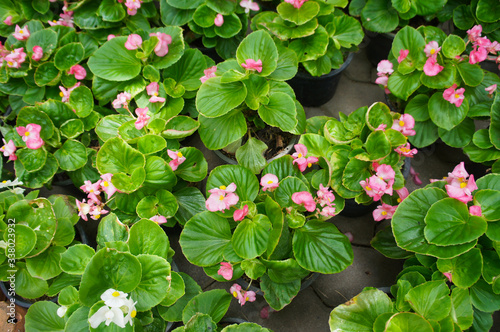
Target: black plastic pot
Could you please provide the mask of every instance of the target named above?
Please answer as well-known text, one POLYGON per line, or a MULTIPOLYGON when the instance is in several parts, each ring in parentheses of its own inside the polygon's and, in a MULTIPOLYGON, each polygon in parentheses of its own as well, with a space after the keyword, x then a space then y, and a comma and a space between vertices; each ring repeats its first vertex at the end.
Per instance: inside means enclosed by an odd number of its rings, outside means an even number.
POLYGON ((354 53, 350 53, 342 66, 338 69, 333 70, 328 74, 318 77, 311 76, 308 72, 302 71, 298 71, 295 77, 288 81, 289 85, 292 87, 296 95, 297 100, 304 106, 315 107, 323 105, 331 99, 334 95, 341 77, 341 73, 348 67, 354 56, 354 53))
POLYGON ((370 40, 366 48, 367 57, 371 64, 376 68, 378 64, 381 60, 387 59, 392 47, 393 39, 394 41, 395 34, 391 33, 384 33, 380 34, 373 34, 375 35, 370 34, 370 40))
MULTIPOLYGON (((245 279, 241 278, 240 278, 235 281, 241 286, 241 287, 247 290, 253 291, 258 295, 264 295, 263 291, 258 287, 253 285, 248 286, 250 285, 249 284, 245 279)), ((318 278, 319 274, 314 272, 315 273, 310 273, 306 278, 302 279, 300 290, 301 291, 307 288, 308 287, 318 278)))

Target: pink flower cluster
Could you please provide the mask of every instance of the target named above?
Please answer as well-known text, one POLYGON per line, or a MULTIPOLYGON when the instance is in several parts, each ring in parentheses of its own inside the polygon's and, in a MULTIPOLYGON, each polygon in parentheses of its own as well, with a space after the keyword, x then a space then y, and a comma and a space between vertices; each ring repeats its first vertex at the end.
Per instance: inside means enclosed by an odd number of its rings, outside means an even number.
POLYGON ((319 189, 316 194, 316 199, 314 199, 311 193, 307 191, 297 192, 292 194, 292 201, 299 205, 303 205, 308 212, 312 212, 316 211, 320 215, 326 217, 330 217, 334 216, 336 211, 334 205, 335 196, 332 191, 320 184, 319 189), (322 209, 316 208, 318 203, 322 209))
POLYGON ((59 20, 48 21, 48 24, 51 26, 62 25, 60 26, 74 27, 73 15, 73 11, 67 11, 67 5, 65 1, 65 6, 61 9, 63 9, 63 13, 58 16, 60 16, 59 20))
POLYGON ((455 89, 457 88, 457 84, 453 84, 450 88, 445 89, 443 93, 443 98, 456 106, 456 107, 460 107, 464 99, 464 96, 465 88, 455 89))
POLYGON ((233 267, 231 263, 227 262, 220 262, 221 266, 217 273, 222 276, 225 280, 231 280, 233 276, 233 267))
POLYGON ((390 61, 386 60, 381 60, 377 66, 377 78, 375 81, 375 83, 383 86, 386 94, 390 94, 390 92, 388 88, 387 88, 389 76, 394 72, 393 68, 393 64, 390 61))
POLYGON ((230 183, 227 187, 223 185, 218 188, 211 189, 208 191, 211 195, 209 197, 206 202, 206 209, 213 212, 217 211, 221 211, 223 212, 238 203, 239 199, 238 195, 235 192, 237 187, 235 183, 230 183))
POLYGON ((427 57, 427 60, 423 68, 425 75, 430 76, 435 76, 439 74, 444 68, 444 67, 440 65, 437 61, 437 56, 441 49, 436 41, 431 41, 425 46, 424 51, 427 57))
POLYGON ((294 160, 293 159, 293 164, 297 164, 299 168, 300 171, 303 172, 308 168, 306 167, 311 167, 314 163, 318 162, 318 158, 316 157, 311 156, 306 158, 308 151, 306 146, 302 144, 295 144, 294 147, 296 151, 292 156, 294 160))
POLYGON ((445 186, 447 193, 450 197, 454 198, 464 203, 466 203, 473 200, 472 193, 474 190, 478 189, 474 179, 474 175, 469 175, 465 169, 464 162, 462 162, 454 168, 453 172, 448 173, 448 177, 445 178, 447 185, 445 186))
MULTIPOLYGON (((475 64, 481 62, 487 59, 490 52, 493 55, 497 55, 497 52, 500 52, 500 44, 496 41, 492 42, 486 37, 481 37, 482 31, 482 25, 477 25, 467 31, 469 41, 473 43, 473 49, 470 53, 469 58, 469 64, 475 64)), ((500 61, 500 55, 496 60, 498 64, 500 61)))
POLYGON ((150 220, 151 220, 158 224, 162 224, 167 222, 167 220, 164 216, 160 215, 156 215, 150 218, 150 220))
POLYGON ((308 1, 309 0, 286 0, 284 1, 291 4, 295 7, 294 8, 300 9, 298 8, 301 8, 304 3, 308 1))
POLYGON ((83 80, 86 76, 87 75, 86 71, 82 66, 77 64, 77 65, 72 66, 68 72, 68 74, 73 75, 74 75, 77 80, 83 80))
POLYGON ((168 156, 172 159, 169 163, 169 166, 173 169, 171 170, 176 171, 179 165, 183 163, 186 159, 180 151, 176 152, 173 151, 169 149, 167 149, 168 156))
POLYGON ((253 59, 246 59, 244 63, 241 64, 241 66, 247 70, 253 71, 254 70, 260 73, 261 71, 262 73, 262 63, 261 59, 259 59, 256 61, 253 59))
POLYGON ((19 27, 19 25, 16 25, 15 30, 14 34, 13 32, 13 37, 20 41, 27 40, 30 36, 30 32, 27 26, 25 26, 22 28, 19 27))
POLYGON ((24 63, 25 60, 27 55, 22 47, 12 50, 14 51, 9 51, 3 47, 0 41, 0 67, 2 66, 4 61, 6 61, 9 68, 13 68, 17 69, 21 67, 22 63, 24 63))
POLYGON ((217 69, 217 67, 215 66, 213 66, 209 68, 204 70, 204 76, 200 78, 200 81, 203 83, 208 80, 208 79, 216 76, 215 73, 217 69))
POLYGON ((360 184, 363 188, 369 197, 372 197, 374 201, 379 201, 384 194, 388 194, 392 196, 393 192, 393 186, 395 179, 395 172, 391 166, 385 164, 379 165, 374 162, 374 167, 376 174, 365 180, 360 181, 360 184))
POLYGON ((141 6, 142 1, 140 0, 126 0, 125 5, 127 8, 127 13, 132 16, 134 16, 137 12, 137 11, 141 6))
MULTIPOLYGON (((158 38, 158 42, 154 49, 155 54, 160 57, 165 56, 168 52, 168 45, 172 43, 172 37, 165 33, 158 32, 154 33, 150 33, 150 35, 158 38)), ((143 41, 140 35, 136 34, 129 35, 125 44, 125 48, 129 50, 135 50, 141 47, 143 41)))
POLYGON ((33 52, 32 59, 35 61, 40 61, 42 59, 43 55, 43 48, 40 46, 37 45, 33 47, 33 52))
POLYGON ((242 306, 248 301, 249 302, 253 302, 256 300, 256 296, 255 292, 242 290, 241 286, 235 283, 232 287, 231 285, 230 291, 233 296, 238 299, 239 304, 242 306))
MULTIPOLYGON (((397 205, 395 206, 390 205, 383 202, 381 206, 380 204, 373 212, 373 217, 375 221, 380 221, 386 219, 391 219, 397 208, 397 205)), ((398 193, 399 197, 397 201, 398 201, 398 203, 402 202, 409 194, 409 192, 407 188, 403 188, 395 191, 398 193)))
POLYGON ((219 27, 223 25, 224 21, 223 15, 219 13, 218 13, 215 18, 214 20, 214 24, 219 27))
POLYGON ((43 146, 44 142, 40 136, 41 126, 37 124, 31 123, 25 127, 21 126, 16 128, 17 133, 21 136, 26 145, 30 149, 37 149, 43 146))
POLYGON ((150 117, 147 113, 149 110, 148 106, 144 108, 136 108, 135 112, 137 116, 137 120, 135 122, 135 127, 137 130, 141 130, 147 123, 149 121, 150 117))
POLYGON ((245 9, 245 13, 249 14, 250 10, 254 11, 258 11, 260 9, 259 5, 251 0, 243 0, 240 2, 240 6, 245 9))
POLYGON ((395 119, 391 128, 391 129, 396 130, 400 132, 405 136, 414 136, 416 133, 414 129, 413 129, 415 125, 415 121, 412 115, 408 114, 402 114, 399 119, 395 119))
POLYGON ((93 220, 97 220, 104 214, 108 213, 110 211, 104 210, 104 204, 100 196, 101 192, 106 192, 108 200, 117 191, 116 187, 111 183, 112 173, 108 173, 101 176, 101 179, 94 183, 88 180, 84 181, 84 185, 79 188, 86 193, 88 201, 86 203, 84 198, 81 202, 76 199, 76 203, 79 211, 79 215, 82 219, 86 221, 88 220, 87 215, 89 215, 93 220))
POLYGON ((407 144, 397 147, 395 150, 399 155, 412 158, 418 152, 416 148, 412 149, 411 150, 410 143, 405 143, 407 144))
POLYGON ((147 93, 148 95, 152 97, 149 100, 150 103, 154 103, 158 102, 162 103, 166 101, 166 99, 158 96, 159 94, 159 84, 156 82, 152 82, 146 87, 147 93))
POLYGON ((123 92, 118 94, 116 99, 112 102, 113 107, 116 109, 120 108, 124 108, 128 109, 128 103, 131 99, 132 98, 130 93, 126 92, 123 92))
POLYGON ((247 204, 245 204, 241 209, 237 209, 233 214, 233 217, 234 221, 241 221, 248 215, 249 209, 249 208, 247 204))
POLYGON ((77 82, 75 85, 67 89, 66 90, 63 86, 59 86, 60 92, 60 94, 59 94, 62 98, 62 102, 68 102, 70 97, 70 95, 73 90, 81 85, 81 82, 77 82))
POLYGON ((13 160, 12 161, 17 159, 17 157, 15 154, 15 152, 17 149, 13 140, 11 140, 7 143, 4 138, 3 140, 2 138, 4 145, 0 148, 0 152, 2 152, 5 157, 9 157, 9 160, 13 160))

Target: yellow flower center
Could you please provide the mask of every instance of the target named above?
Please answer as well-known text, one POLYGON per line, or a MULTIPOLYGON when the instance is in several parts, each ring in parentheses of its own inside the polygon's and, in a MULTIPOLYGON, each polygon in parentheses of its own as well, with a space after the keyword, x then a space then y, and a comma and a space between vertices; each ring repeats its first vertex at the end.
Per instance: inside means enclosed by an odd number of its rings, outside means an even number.
POLYGON ((403 200, 400 198, 398 198, 397 201, 399 203, 403 200))
POLYGON ((373 190, 372 189, 371 187, 367 186, 364 188, 369 191, 373 190))
POLYGON ((312 163, 308 163, 308 167, 311 167, 312 165, 312 163))
POLYGON ((57 23, 57 21, 55 20, 53 20, 53 23, 57 23))
POLYGON ((436 50, 435 49, 431 49, 430 53, 431 55, 435 54, 436 50))
POLYGON ((235 298, 239 297, 238 296, 238 295, 236 291, 232 291, 234 292, 232 293, 235 298))
POLYGON ((249 299, 248 295, 247 297, 246 295, 245 300, 248 301, 249 299))
MULTIPOLYGON (((180 152, 178 152, 177 155, 179 158, 183 157, 182 153, 180 152)), ((222 189, 222 188, 221 187, 221 189, 222 189)), ((224 189, 225 189, 225 188, 224 187, 224 189)))
POLYGON ((226 188, 226 186, 222 185, 219 187, 221 190, 225 190, 226 188))
POLYGON ((5 180, 1 182, 4 183, 4 184, 8 182, 5 180))
POLYGON ((134 309, 131 313, 131 317, 134 318, 136 317, 137 313, 136 309, 135 311, 134 309))
POLYGON ((466 187, 467 185, 467 183, 463 182, 460 184, 460 188, 462 188, 462 189, 466 187))
POLYGON ((158 93, 156 92, 153 93, 154 96, 158 96, 158 93))
POLYGON ((24 135, 27 136, 31 135, 30 134, 30 132, 26 131, 24 135))
POLYGON ((221 196, 220 194, 219 199, 221 202, 224 198, 224 196, 222 195, 221 196))
POLYGON ((88 192, 93 193, 95 191, 92 189, 88 192))
POLYGON ((403 127, 405 124, 405 122, 401 120, 399 122, 399 126, 403 127))
POLYGON ((113 298, 114 297, 117 297, 121 294, 117 291, 116 291, 112 293, 113 298))
POLYGON ((301 158, 303 156, 300 152, 298 155, 298 158, 301 158))
POLYGON ((13 64, 14 63, 10 61, 6 62, 8 63, 8 65, 12 66, 13 64))
POLYGON ((1 149, 3 149, 1 150, 5 149, 5 145, 3 146, 2 147, 1 149))
POLYGON ((64 97, 64 93, 62 92, 59 93, 60 97, 64 97))
POLYGON ((411 150, 407 148, 401 148, 400 150, 403 152, 408 152, 411 150))
POLYGON ((455 94, 454 97, 458 99, 460 97, 459 94, 455 94))
POLYGON ((266 183, 271 184, 274 182, 271 180, 270 180, 266 183))
POLYGON ((381 214, 385 216, 386 214, 387 216, 387 212, 386 211, 382 211, 381 214))
POLYGON ((25 32, 22 30, 20 30, 19 33, 23 34, 25 32))
POLYGON ((104 181, 103 184, 103 186, 108 187, 109 183, 106 181, 104 181))

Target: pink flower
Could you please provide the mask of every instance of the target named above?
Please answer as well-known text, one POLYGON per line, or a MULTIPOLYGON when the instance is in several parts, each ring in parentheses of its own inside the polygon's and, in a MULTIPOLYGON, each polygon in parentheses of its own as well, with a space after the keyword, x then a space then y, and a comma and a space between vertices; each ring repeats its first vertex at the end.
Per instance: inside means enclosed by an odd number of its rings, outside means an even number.
POLYGON ((380 221, 386 219, 392 219, 393 214, 396 210, 397 206, 392 206, 385 203, 382 203, 382 205, 379 205, 373 212, 373 217, 375 221, 380 221))
POLYGON ((320 215, 321 215, 325 217, 331 217, 335 216, 336 212, 336 208, 332 206, 326 206, 320 211, 320 215))
POLYGON ((325 187, 321 184, 319 185, 319 189, 317 192, 318 203, 319 203, 321 207, 324 207, 325 205, 330 206, 332 205, 335 199, 335 197, 332 191, 327 187, 325 187))
POLYGON ((107 37, 107 41, 108 41, 116 37, 114 34, 109 34, 107 37))
POLYGON ((159 84, 156 82, 152 82, 146 87, 147 93, 147 94, 151 96, 151 97, 149 100, 150 104, 151 103, 161 102, 162 103, 166 101, 166 99, 162 97, 158 97, 159 93, 159 84))
POLYGON ((422 183, 423 183, 419 177, 419 173, 415 171, 416 170, 412 167, 410 167, 410 174, 414 183, 417 185, 422 185, 422 183))
POLYGON ((43 55, 43 51, 42 47, 41 47, 37 45, 33 47, 33 53, 32 58, 34 61, 38 61, 42 59, 43 55))
POLYGON ((457 86, 458 85, 454 84, 449 88, 444 90, 443 94, 443 98, 453 104, 457 107, 460 107, 464 99, 464 94, 465 90, 466 89, 462 88, 455 90, 457 86))
POLYGON ((123 92, 123 93, 118 94, 116 99, 112 102, 112 104, 115 109, 122 108, 122 107, 127 108, 128 106, 128 101, 132 100, 131 99, 131 94, 127 92, 123 92))
POLYGON ((387 193, 392 195, 392 186, 390 186, 381 178, 375 175, 374 175, 369 178, 365 180, 360 181, 360 184, 367 194, 367 195, 371 197, 376 201, 380 200, 383 195, 387 193))
POLYGON ((351 242, 352 243, 354 239, 354 237, 352 233, 351 232, 347 232, 343 234, 348 238, 349 242, 351 242))
POLYGON ((312 196, 310 192, 306 191, 301 191, 303 192, 297 192, 292 194, 292 201, 297 204, 299 205, 303 204, 307 211, 311 212, 315 211, 316 207, 316 203, 312 196))
POLYGON ((264 191, 268 191, 266 190, 272 191, 279 186, 279 180, 277 176, 273 174, 269 173, 262 177, 260 183, 263 188, 261 189, 264 191))
POLYGON ((77 65, 72 66, 67 74, 74 75, 77 80, 83 80, 86 76, 86 71, 82 66, 77 64, 77 65))
POLYGON ((383 86, 384 87, 384 91, 386 94, 390 94, 390 90, 388 88, 388 81, 389 77, 387 76, 379 76, 375 81, 376 84, 379 84, 383 86))
POLYGON ((147 123, 150 118, 151 117, 147 115, 147 113, 149 110, 148 106, 144 108, 137 108, 135 111, 135 112, 138 117, 136 121, 135 122, 135 127, 137 130, 141 130, 147 123))
POLYGON ((5 24, 11 26, 13 24, 12 21, 12 16, 10 15, 2 22, 5 24))
POLYGON ((444 67, 438 64, 436 58, 432 57, 429 57, 426 62, 423 68, 425 75, 430 76, 435 76, 441 72, 444 68, 444 67))
POLYGON ((496 41, 493 41, 490 45, 486 47, 487 51, 490 53, 495 54, 500 51, 500 43, 496 41))
POLYGON ((380 61, 377 67, 377 75, 380 76, 386 76, 391 74, 395 71, 393 69, 393 65, 390 61, 386 60, 381 60, 383 61, 380 61))
POLYGON ((410 143, 405 143, 407 144, 397 147, 395 150, 398 154, 403 156, 406 157, 413 157, 418 152, 416 148, 412 149, 411 150, 410 143))
POLYGON ((250 10, 254 11, 258 11, 260 8, 258 4, 253 2, 252 0, 243 0, 240 2, 240 6, 244 8, 245 8, 245 13, 249 14, 250 10))
MULTIPOLYGON (((387 126, 386 124, 381 124, 374 130, 377 131, 385 131, 385 130, 387 126)), ((388 91, 387 88, 386 91, 388 91)))
POLYGON ((142 40, 141 36, 137 34, 132 34, 130 35, 129 35, 126 42, 125 43, 125 48, 129 50, 135 50, 139 48, 142 44, 143 41, 142 40))
POLYGON ((79 188, 83 191, 88 194, 88 198, 91 200, 96 201, 100 201, 100 199, 96 196, 100 194, 101 184, 101 180, 100 180, 95 183, 91 183, 91 181, 87 180, 86 180, 82 186, 79 188))
POLYGON ((301 144, 297 144, 293 146, 297 152, 292 155, 294 159, 293 164, 297 163, 298 166, 300 171, 303 172, 308 168, 306 167, 311 167, 314 163, 318 162, 318 158, 313 156, 306 158, 307 152, 307 148, 305 145, 301 144))
POLYGON ((427 57, 432 57, 436 58, 437 56, 437 55, 441 49, 436 41, 431 41, 425 46, 424 51, 427 57))
POLYGON ((400 118, 398 120, 394 120, 393 124, 391 128, 395 130, 400 131, 403 135, 408 136, 413 136, 417 133, 413 129, 415 125, 415 121, 413 117, 409 114, 402 114, 400 118))
POLYGON ((247 215, 249 210, 248 205, 244 205, 242 209, 237 209, 233 214, 233 219, 236 221, 240 221, 244 219, 247 215))
POLYGON ((88 221, 87 215, 89 214, 91 210, 91 206, 89 204, 85 203, 85 199, 81 202, 78 200, 76 200, 76 204, 79 212, 78 214, 83 220, 88 221))
POLYGON ((469 63, 471 64, 475 64, 483 61, 487 59, 488 53, 487 49, 483 47, 480 46, 471 51, 469 57, 469 63))
POLYGON ((159 41, 154 50, 156 55, 160 57, 161 57, 165 56, 168 52, 168 45, 172 43, 172 37, 165 33, 157 32, 155 33, 150 33, 150 36, 154 36, 158 38, 160 40, 159 41))
POLYGON ((104 208, 100 205, 97 205, 95 204, 90 206, 90 210, 89 213, 92 219, 94 220, 98 220, 103 214, 107 214, 109 211, 102 209, 104 208))
MULTIPOLYGON (((64 13, 60 14, 60 18, 57 23, 57 25, 65 26, 70 27, 74 27, 74 23, 72 15, 73 15, 73 11, 65 11, 64 13)), ((50 22, 49 23, 50 25, 50 22)))
POLYGON ((125 6, 127 7, 127 13, 132 16, 136 14, 138 9, 141 7, 141 0, 126 0, 125 6))
POLYGON ((302 5, 307 1, 309 0, 285 0, 285 2, 292 4, 296 9, 301 8, 302 5))
POLYGON ((173 159, 169 162, 169 166, 173 169, 171 170, 176 171, 179 165, 183 163, 186 159, 186 157, 184 157, 180 151, 176 152, 175 152, 171 150, 167 149, 168 156, 173 159))
MULTIPOLYGON (((386 164, 379 165, 377 164, 374 168, 376 172, 376 176, 380 178, 385 181, 388 181, 388 185, 391 187, 394 183, 395 179, 395 172, 391 166, 386 164)), ((392 187, 388 193, 387 191, 388 194, 392 195, 392 187)))
POLYGON ((487 48, 490 47, 491 43, 491 41, 486 37, 479 37, 481 38, 477 38, 475 42, 475 45, 487 48))
POLYGON ((261 71, 262 73, 262 63, 261 59, 260 59, 256 61, 252 59, 246 59, 245 62, 240 65, 247 70, 255 70, 260 73, 261 71))
POLYGON ((11 68, 16 68, 16 69, 20 67, 22 63, 24 63, 26 57, 26 53, 25 53, 23 48, 22 47, 16 49, 9 54, 4 57, 5 61, 7 62, 7 66, 11 68))
POLYGON ((472 205, 474 206, 470 206, 469 209, 470 215, 482 217, 482 211, 481 206, 477 205, 472 205))
POLYGON ((474 42, 477 38, 481 36, 482 30, 482 26, 480 25, 475 25, 474 27, 469 30, 467 30, 468 38, 470 41, 474 42))
POLYGON ((213 66, 209 68, 204 70, 204 76, 200 78, 200 81, 203 83, 208 80, 208 79, 216 76, 215 73, 217 69, 217 67, 215 66, 213 66))
POLYGON ((409 52, 409 50, 402 50, 404 49, 400 50, 400 54, 398 58, 397 59, 398 63, 400 63, 408 56, 409 52))
POLYGON ((218 13, 214 20, 214 24, 219 27, 223 25, 224 21, 223 15, 219 13, 218 13))
POLYGON ((448 282, 452 282, 452 276, 451 272, 444 272, 443 275, 450 281, 448 282))
POLYGON ((41 127, 40 125, 31 123, 32 124, 29 124, 25 127, 21 126, 16 128, 17 133, 21 136, 22 136, 22 140, 26 143, 26 146, 30 149, 37 149, 43 146, 45 142, 41 139, 40 135, 41 127))
POLYGON ((27 26, 25 26, 21 29, 18 25, 16 25, 14 34, 13 35, 16 39, 21 41, 24 40, 28 39, 30 36, 30 31, 29 31, 27 26))
POLYGON ((231 280, 233 276, 233 267, 231 263, 227 262, 220 262, 221 266, 217 273, 217 274, 222 276, 225 280, 231 280))
POLYGON ((4 144, 0 149, 0 152, 3 152, 3 154, 5 157, 9 157, 9 160, 16 160, 17 158, 18 157, 14 154, 17 149, 13 140, 10 140, 7 144, 5 140, 6 139, 2 139, 4 144))
POLYGON ((161 224, 163 224, 167 222, 167 220, 164 216, 160 215, 156 215, 152 217, 149 219, 160 225, 161 224))
POLYGON ((407 188, 405 187, 401 188, 403 189, 396 190, 397 193, 399 197, 397 200, 398 203, 400 203, 409 196, 409 192, 407 188))
POLYGON ((108 199, 117 191, 116 187, 113 185, 111 181, 112 177, 112 173, 107 173, 101 176, 102 181, 100 181, 101 188, 100 189, 106 193, 108 197, 108 199))
POLYGON ((467 181, 463 178, 455 179, 451 181, 451 183, 445 186, 447 193, 450 197, 454 198, 464 203, 472 201, 472 192, 478 188, 474 180, 474 176, 472 174, 467 181))
POLYGON ((62 97, 62 102, 68 102, 70 97, 71 91, 72 91, 79 86, 80 86, 81 83, 79 82, 72 87, 67 89, 63 88, 65 87, 59 86, 59 88, 61 91, 59 95, 62 97))
POLYGON ((240 285, 236 284, 233 284, 230 289, 230 293, 236 298, 242 307, 247 301, 249 302, 253 302, 256 300, 256 296, 255 292, 251 291, 244 291, 242 290, 240 285))
POLYGON ((465 166, 464 162, 460 162, 454 169, 451 173, 448 173, 447 182, 450 183, 455 179, 466 179, 469 175, 465 168, 465 166))
POLYGON ((210 211, 214 212, 216 211, 220 211, 224 212, 227 208, 228 209, 239 201, 239 197, 233 192, 236 190, 236 186, 233 182, 228 186, 220 186, 219 188, 215 188, 208 191, 211 195, 206 202, 206 208, 210 211))
POLYGON ((491 95, 495 92, 497 88, 497 84, 494 84, 490 86, 486 88, 485 87, 485 91, 489 93, 489 95, 491 95))

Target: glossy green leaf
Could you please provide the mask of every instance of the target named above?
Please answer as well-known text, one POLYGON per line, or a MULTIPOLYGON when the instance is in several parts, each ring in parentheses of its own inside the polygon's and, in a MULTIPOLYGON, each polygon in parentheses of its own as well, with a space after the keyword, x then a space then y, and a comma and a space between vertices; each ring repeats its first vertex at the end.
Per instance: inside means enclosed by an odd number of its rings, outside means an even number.
POLYGON ((89 115, 93 109, 94 105, 94 99, 91 90, 85 86, 79 86, 72 91, 70 95, 69 103, 79 117, 83 118, 89 115))
POLYGON ((438 260, 437 265, 438 269, 442 272, 451 272, 452 276, 452 281, 457 287, 464 288, 469 288, 478 281, 481 276, 482 268, 482 258, 480 250, 475 248, 457 257, 447 260, 438 260))
POLYGON ((65 251, 61 256, 60 266, 63 271, 69 274, 82 275, 84 271, 87 264, 88 264, 95 253, 94 249, 84 244, 77 244, 72 246, 65 251))
POLYGON ((183 322, 187 323, 192 316, 197 313, 201 313, 209 315, 213 320, 215 322, 219 322, 223 317, 226 313, 229 308, 232 296, 224 290, 218 289, 214 289, 195 296, 188 302, 183 312, 182 318, 183 322))
MULTIPOLYGON (((130 295, 132 299, 137 299, 136 307, 138 311, 146 311, 159 304, 165 298, 165 290, 169 287, 170 283, 167 278, 170 274, 170 264, 165 260, 167 259, 151 254, 140 254, 137 257, 141 265, 141 270, 142 274, 140 282, 130 295)), ((131 230, 132 233, 133 226, 131 230)))
POLYGON ((148 219, 142 219, 130 228, 130 234, 128 242, 131 253, 136 256, 144 254, 151 255, 155 255, 166 259, 168 257, 168 253, 170 246, 168 237, 160 226, 156 223, 148 219))
POLYGON ((264 293, 264 297, 272 309, 276 310, 280 310, 291 302, 292 300, 299 292, 301 283, 298 279, 292 282, 288 283, 276 283, 271 280, 265 273, 261 278, 261 288, 264 293))
POLYGON ((407 295, 406 298, 409 302, 412 308, 418 313, 428 319, 440 320, 443 319, 449 315, 451 308, 451 299, 449 295, 450 290, 444 281, 430 281, 417 286, 410 290, 407 295))
POLYGON ((55 152, 54 156, 57 160, 61 169, 69 171, 73 171, 83 167, 87 161, 87 155, 85 146, 81 143, 75 140, 68 139, 62 146, 62 147, 55 152))
POLYGON ((59 307, 58 305, 52 302, 48 301, 42 301, 34 303, 29 309, 25 317, 26 321, 26 329, 36 332, 63 332, 65 329, 65 320, 57 315, 57 310, 59 307))
POLYGON ((272 228, 272 225, 267 216, 259 214, 251 220, 247 218, 240 222, 234 231, 231 242, 236 254, 245 259, 253 259, 263 254, 267 248, 267 243, 269 238, 269 234, 272 228))
POLYGON ((85 52, 82 43, 69 43, 58 49, 55 54, 54 61, 54 66, 60 70, 69 70, 72 66, 77 64, 83 59, 85 52))

